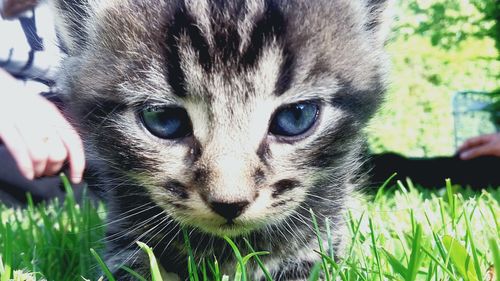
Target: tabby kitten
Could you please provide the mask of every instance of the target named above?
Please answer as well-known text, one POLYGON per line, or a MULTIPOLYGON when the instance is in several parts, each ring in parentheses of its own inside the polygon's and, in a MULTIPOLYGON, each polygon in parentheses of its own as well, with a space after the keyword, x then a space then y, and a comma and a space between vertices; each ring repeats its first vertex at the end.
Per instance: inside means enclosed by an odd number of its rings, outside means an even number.
MULTIPOLYGON (((230 236, 242 249, 246 249, 244 237, 257 249, 272 252, 261 259, 276 280, 305 280, 313 264, 319 260, 317 238, 311 226, 310 208, 317 215, 322 233, 326 232, 325 217, 330 222, 334 240, 334 251, 340 255, 343 241, 343 218, 347 203, 358 182, 359 156, 363 141, 360 132, 380 102, 384 89, 385 57, 384 52, 386 0, 53 0, 63 44, 68 54, 59 83, 68 103, 70 112, 85 142, 89 165, 96 170, 97 187, 108 206, 107 261, 114 270, 118 280, 133 280, 119 267, 125 265, 146 276, 149 272, 147 258, 134 242, 143 241, 152 247, 164 270, 186 279, 187 255, 182 229, 186 229, 195 257, 212 259, 215 255, 224 272, 230 274, 235 267, 233 253, 221 236, 230 236)), ((261 280, 264 276, 256 264, 251 264, 249 280, 261 280)))

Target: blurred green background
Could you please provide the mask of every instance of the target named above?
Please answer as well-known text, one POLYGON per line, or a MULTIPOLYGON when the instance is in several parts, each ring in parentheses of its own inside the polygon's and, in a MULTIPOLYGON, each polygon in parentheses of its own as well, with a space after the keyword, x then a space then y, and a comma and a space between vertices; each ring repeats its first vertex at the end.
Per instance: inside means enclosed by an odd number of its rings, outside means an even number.
POLYGON ((499 33, 500 1, 496 0, 396 0, 393 32, 387 46, 392 62, 391 73, 389 77, 390 84, 385 103, 372 121, 367 131, 371 151, 375 153, 391 151, 414 157, 425 157, 454 154, 455 150, 454 127, 452 101, 455 92, 469 90, 492 92, 500 87, 499 33))

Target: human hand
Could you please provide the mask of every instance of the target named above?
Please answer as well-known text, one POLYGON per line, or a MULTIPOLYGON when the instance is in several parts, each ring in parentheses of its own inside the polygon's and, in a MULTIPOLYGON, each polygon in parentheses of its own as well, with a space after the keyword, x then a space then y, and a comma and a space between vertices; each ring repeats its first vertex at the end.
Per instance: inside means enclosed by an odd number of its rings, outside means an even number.
POLYGON ((61 113, 56 106, 38 94, 30 93, 23 93, 16 80, 0 70, 0 138, 14 158, 19 169, 24 176, 30 180, 38 177, 54 175, 60 171, 65 161, 68 160, 71 167, 70 178, 73 183, 81 182, 85 165, 85 161, 82 142, 78 134, 61 113))
POLYGON ((495 133, 497 134, 484 135, 472 138, 467 140, 458 150, 459 155, 462 160, 469 160, 477 157, 484 156, 495 156, 500 157, 500 133, 495 133))

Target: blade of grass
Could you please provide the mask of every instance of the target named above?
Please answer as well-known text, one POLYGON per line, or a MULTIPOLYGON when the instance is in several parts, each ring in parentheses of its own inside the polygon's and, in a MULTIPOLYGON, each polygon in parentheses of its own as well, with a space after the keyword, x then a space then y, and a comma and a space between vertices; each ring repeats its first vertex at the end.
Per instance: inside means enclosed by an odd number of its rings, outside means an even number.
POLYGON ((467 252, 466 248, 457 241, 452 237, 447 235, 442 239, 445 247, 449 253, 451 261, 462 277, 466 280, 477 281, 474 265, 468 261, 472 260, 467 252))
MULTIPOLYGON (((478 280, 483 280, 481 269, 478 256, 478 252, 474 241, 472 231, 470 227, 470 222, 469 218, 466 213, 465 215, 465 209, 464 211, 464 215, 466 226, 466 231, 470 246, 471 247, 472 255, 474 263, 473 265, 475 269, 475 276, 476 276, 478 280)), ((472 214, 474 211, 473 209, 472 214)))
POLYGON ((357 223, 356 227, 354 227, 354 223, 352 220, 352 214, 349 212, 350 221, 352 221, 352 228, 354 229, 353 234, 354 234, 352 240, 351 245, 349 251, 348 257, 351 257, 356 243, 358 241, 358 237, 360 233, 360 227, 365 214, 365 212, 362 213, 357 223))
POLYGON ((221 274, 220 271, 216 257, 214 257, 213 263, 209 263, 208 265, 211 272, 214 278, 214 280, 218 281, 222 280, 221 274))
POLYGON ((335 260, 326 254, 316 250, 314 251, 318 254, 330 264, 333 268, 337 270, 339 269, 339 265, 335 262, 335 260))
MULTIPOLYGON (((326 227, 326 231, 328 246, 328 251, 329 257, 333 260, 335 259, 334 252, 333 241, 333 237, 331 231, 330 223, 330 219, 326 217, 325 221, 326 227)), ((333 280, 337 280, 337 276, 342 274, 340 270, 340 265, 336 264, 335 271, 331 279, 333 280)), ((342 280, 346 281, 346 280, 345 276, 341 276, 342 280)))
POLYGON ((372 247, 375 255, 376 261, 378 268, 379 281, 383 281, 382 271, 381 264, 380 256, 378 251, 375 237, 372 219, 370 218, 369 217, 369 222, 370 234, 372 243, 372 247))
POLYGON ((254 252, 250 253, 244 257, 243 258, 242 260, 245 265, 246 265, 248 261, 252 258, 259 256, 265 255, 269 255, 270 253, 266 251, 261 251, 259 252, 254 252))
POLYGON ((152 279, 154 281, 163 281, 162 276, 159 268, 158 263, 152 249, 144 243, 140 242, 136 242, 142 250, 146 252, 149 258, 150 263, 150 267, 152 279))
POLYGON ((77 205, 71 184, 69 180, 66 176, 65 174, 61 173, 60 178, 66 193, 65 198, 64 205, 68 215, 69 220, 69 224, 71 231, 75 231, 76 221, 76 216, 74 211, 74 207, 77 205))
MULTIPOLYGON (((336 261, 331 257, 325 254, 318 251, 314 251, 317 253, 331 265, 335 270, 337 274, 336 275, 340 275, 341 279, 342 280, 347 281, 347 278, 344 273, 340 271, 340 265, 336 263, 336 261)), ((332 277, 332 280, 336 280, 338 279, 333 279, 332 277)), ((333 276, 335 277, 337 276, 333 276)))
POLYGON ((412 281, 416 280, 417 275, 422 261, 421 247, 422 235, 422 229, 421 225, 417 223, 416 228, 414 234, 412 246, 412 250, 410 255, 410 259, 408 265, 408 270, 407 279, 408 281, 412 281))
POLYGON ((4 227, 3 238, 3 245, 4 245, 3 249, 3 253, 2 255, 4 259, 3 270, 3 271, 0 278, 1 281, 9 281, 12 274, 12 243, 13 243, 11 235, 11 227, 8 223, 4 223, 3 219, 2 218, 1 223, 4 227))
POLYGON ((497 240, 493 238, 489 239, 489 245, 492 252, 493 259, 496 276, 497 281, 500 281, 500 252, 498 247, 497 240))
POLYGON ((408 193, 408 191, 404 185, 399 179, 397 182, 397 185, 402 192, 407 195, 408 193))
POLYGON ((202 261, 202 270, 201 268, 202 273, 202 277, 204 281, 209 280, 208 277, 207 270, 206 261, 204 258, 202 261))
MULTIPOLYGON (((447 265, 449 271, 452 272, 451 264, 449 264, 449 254, 447 254, 443 244, 437 233, 432 229, 432 225, 429 218, 427 214, 427 212, 424 212, 427 222, 432 232, 432 234, 436 247, 437 248, 440 255, 443 260, 446 261, 446 267, 447 265)), ((442 200, 443 199, 439 198, 439 202, 442 202, 442 200)))
POLYGON ((437 265, 434 265, 432 261, 431 263, 430 261, 429 266, 426 276, 426 280, 424 281, 431 281, 433 276, 434 276, 437 268, 437 265))
POLYGON ((446 192, 448 201, 448 205, 452 223, 453 230, 456 230, 456 221, 457 223, 456 216, 456 205, 455 198, 451 182, 450 178, 445 180, 446 186, 446 192))
POLYGON ((497 233, 500 233, 500 226, 499 226, 497 217, 496 213, 497 213, 493 208, 493 204, 488 204, 488 207, 493 217, 496 228, 497 233))
POLYGON ((320 276, 322 267, 322 265, 319 261, 318 263, 314 264, 313 268, 311 270, 310 275, 308 279, 308 281, 316 281, 320 280, 320 276))
POLYGON ((407 278, 408 273, 408 269, 395 257, 390 253, 384 249, 383 250, 384 254, 387 256, 387 260, 395 272, 402 276, 404 278, 402 279, 408 280, 408 276, 407 278))
POLYGON ((199 278, 197 266, 195 260, 187 231, 187 230, 183 228, 182 230, 184 239, 184 242, 188 252, 188 271, 190 278, 190 280, 195 281, 199 281, 199 278))
MULTIPOLYGON (((272 278, 270 273, 264 265, 262 261, 258 255, 254 257, 256 258, 254 259, 258 262, 257 263, 263 272, 265 277, 267 281, 272 281, 272 278)), ((251 252, 255 252, 255 251, 249 242, 245 237, 244 240, 247 246, 251 252)))
POLYGON ((126 266, 122 266, 121 269, 125 270, 127 272, 131 275, 138 279, 140 281, 147 281, 147 279, 146 279, 138 273, 133 270, 130 268, 126 266))
POLYGON ((108 267, 101 258, 95 250, 91 248, 90 251, 91 253, 94 257, 103 271, 106 277, 109 281, 116 281, 116 280, 112 274, 108 267))
MULTIPOLYGON (((318 245, 321 253, 325 253, 323 245, 323 240, 322 240, 320 231, 319 226, 317 222, 316 217, 312 209, 309 209, 312 219, 318 242, 318 245)), ((331 280, 329 267, 327 266, 327 262, 323 259, 322 258, 323 267, 325 275, 326 281, 330 281, 331 280)))
MULTIPOLYGON (((328 247, 328 253, 329 255, 333 260, 334 256, 333 242, 332 235, 330 225, 330 219, 328 218, 325 219, 326 231, 328 247)), ((333 278, 334 280, 336 279, 334 278, 333 278)))
POLYGON ((445 264, 444 264, 437 258, 433 255, 432 251, 429 250, 424 247, 422 247, 422 251, 433 261, 438 265, 442 268, 441 269, 447 273, 449 278, 452 280, 456 281, 457 279, 453 273, 449 270, 445 264))
POLYGON ((374 201, 377 202, 384 194, 385 189, 390 182, 397 176, 397 173, 393 173, 382 185, 378 190, 375 197, 374 201))
POLYGON ((189 280, 197 279, 198 277, 198 276, 195 271, 196 271, 196 266, 193 261, 193 258, 190 256, 188 256, 188 262, 187 264, 188 268, 189 280))
POLYGON ((357 263, 351 263, 347 262, 350 268, 349 269, 350 273, 349 274, 349 281, 359 281, 359 280, 363 281, 367 281, 367 279, 362 274, 358 268, 359 268, 357 263))
POLYGON ((408 189, 411 193, 411 191, 415 191, 416 190, 415 185, 414 185, 412 180, 410 179, 412 178, 407 177, 405 178, 406 184, 407 187, 408 185, 408 189))
POLYGON ((446 225, 447 224, 446 219, 444 205, 443 199, 441 198, 439 198, 438 200, 439 206, 439 208, 440 216, 443 229, 446 225))
MULTIPOLYGON (((242 281, 246 281, 247 279, 246 271, 246 267, 242 257, 241 253, 236 245, 229 237, 225 236, 224 235, 224 240, 229 244, 233 251, 238 262, 240 271, 241 273, 241 279, 242 281)), ((236 276, 235 278, 235 281, 237 280, 236 276)))

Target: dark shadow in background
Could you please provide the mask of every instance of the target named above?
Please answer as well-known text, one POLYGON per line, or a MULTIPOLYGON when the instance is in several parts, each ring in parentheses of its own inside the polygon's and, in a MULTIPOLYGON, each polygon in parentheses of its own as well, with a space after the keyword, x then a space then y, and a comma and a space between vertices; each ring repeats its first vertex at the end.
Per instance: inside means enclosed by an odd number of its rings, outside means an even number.
POLYGON ((464 186, 468 186, 475 190, 478 190, 489 187, 500 187, 500 157, 482 157, 469 160, 461 160, 458 156, 448 157, 418 158, 408 158, 395 153, 385 153, 381 154, 371 155, 369 160, 366 164, 365 168, 369 170, 369 182, 373 189, 380 187, 392 174, 397 173, 394 181, 399 180, 403 181, 407 178, 410 178, 414 184, 417 184, 429 189, 436 189, 445 186, 445 178, 451 179, 452 183, 464 186))

